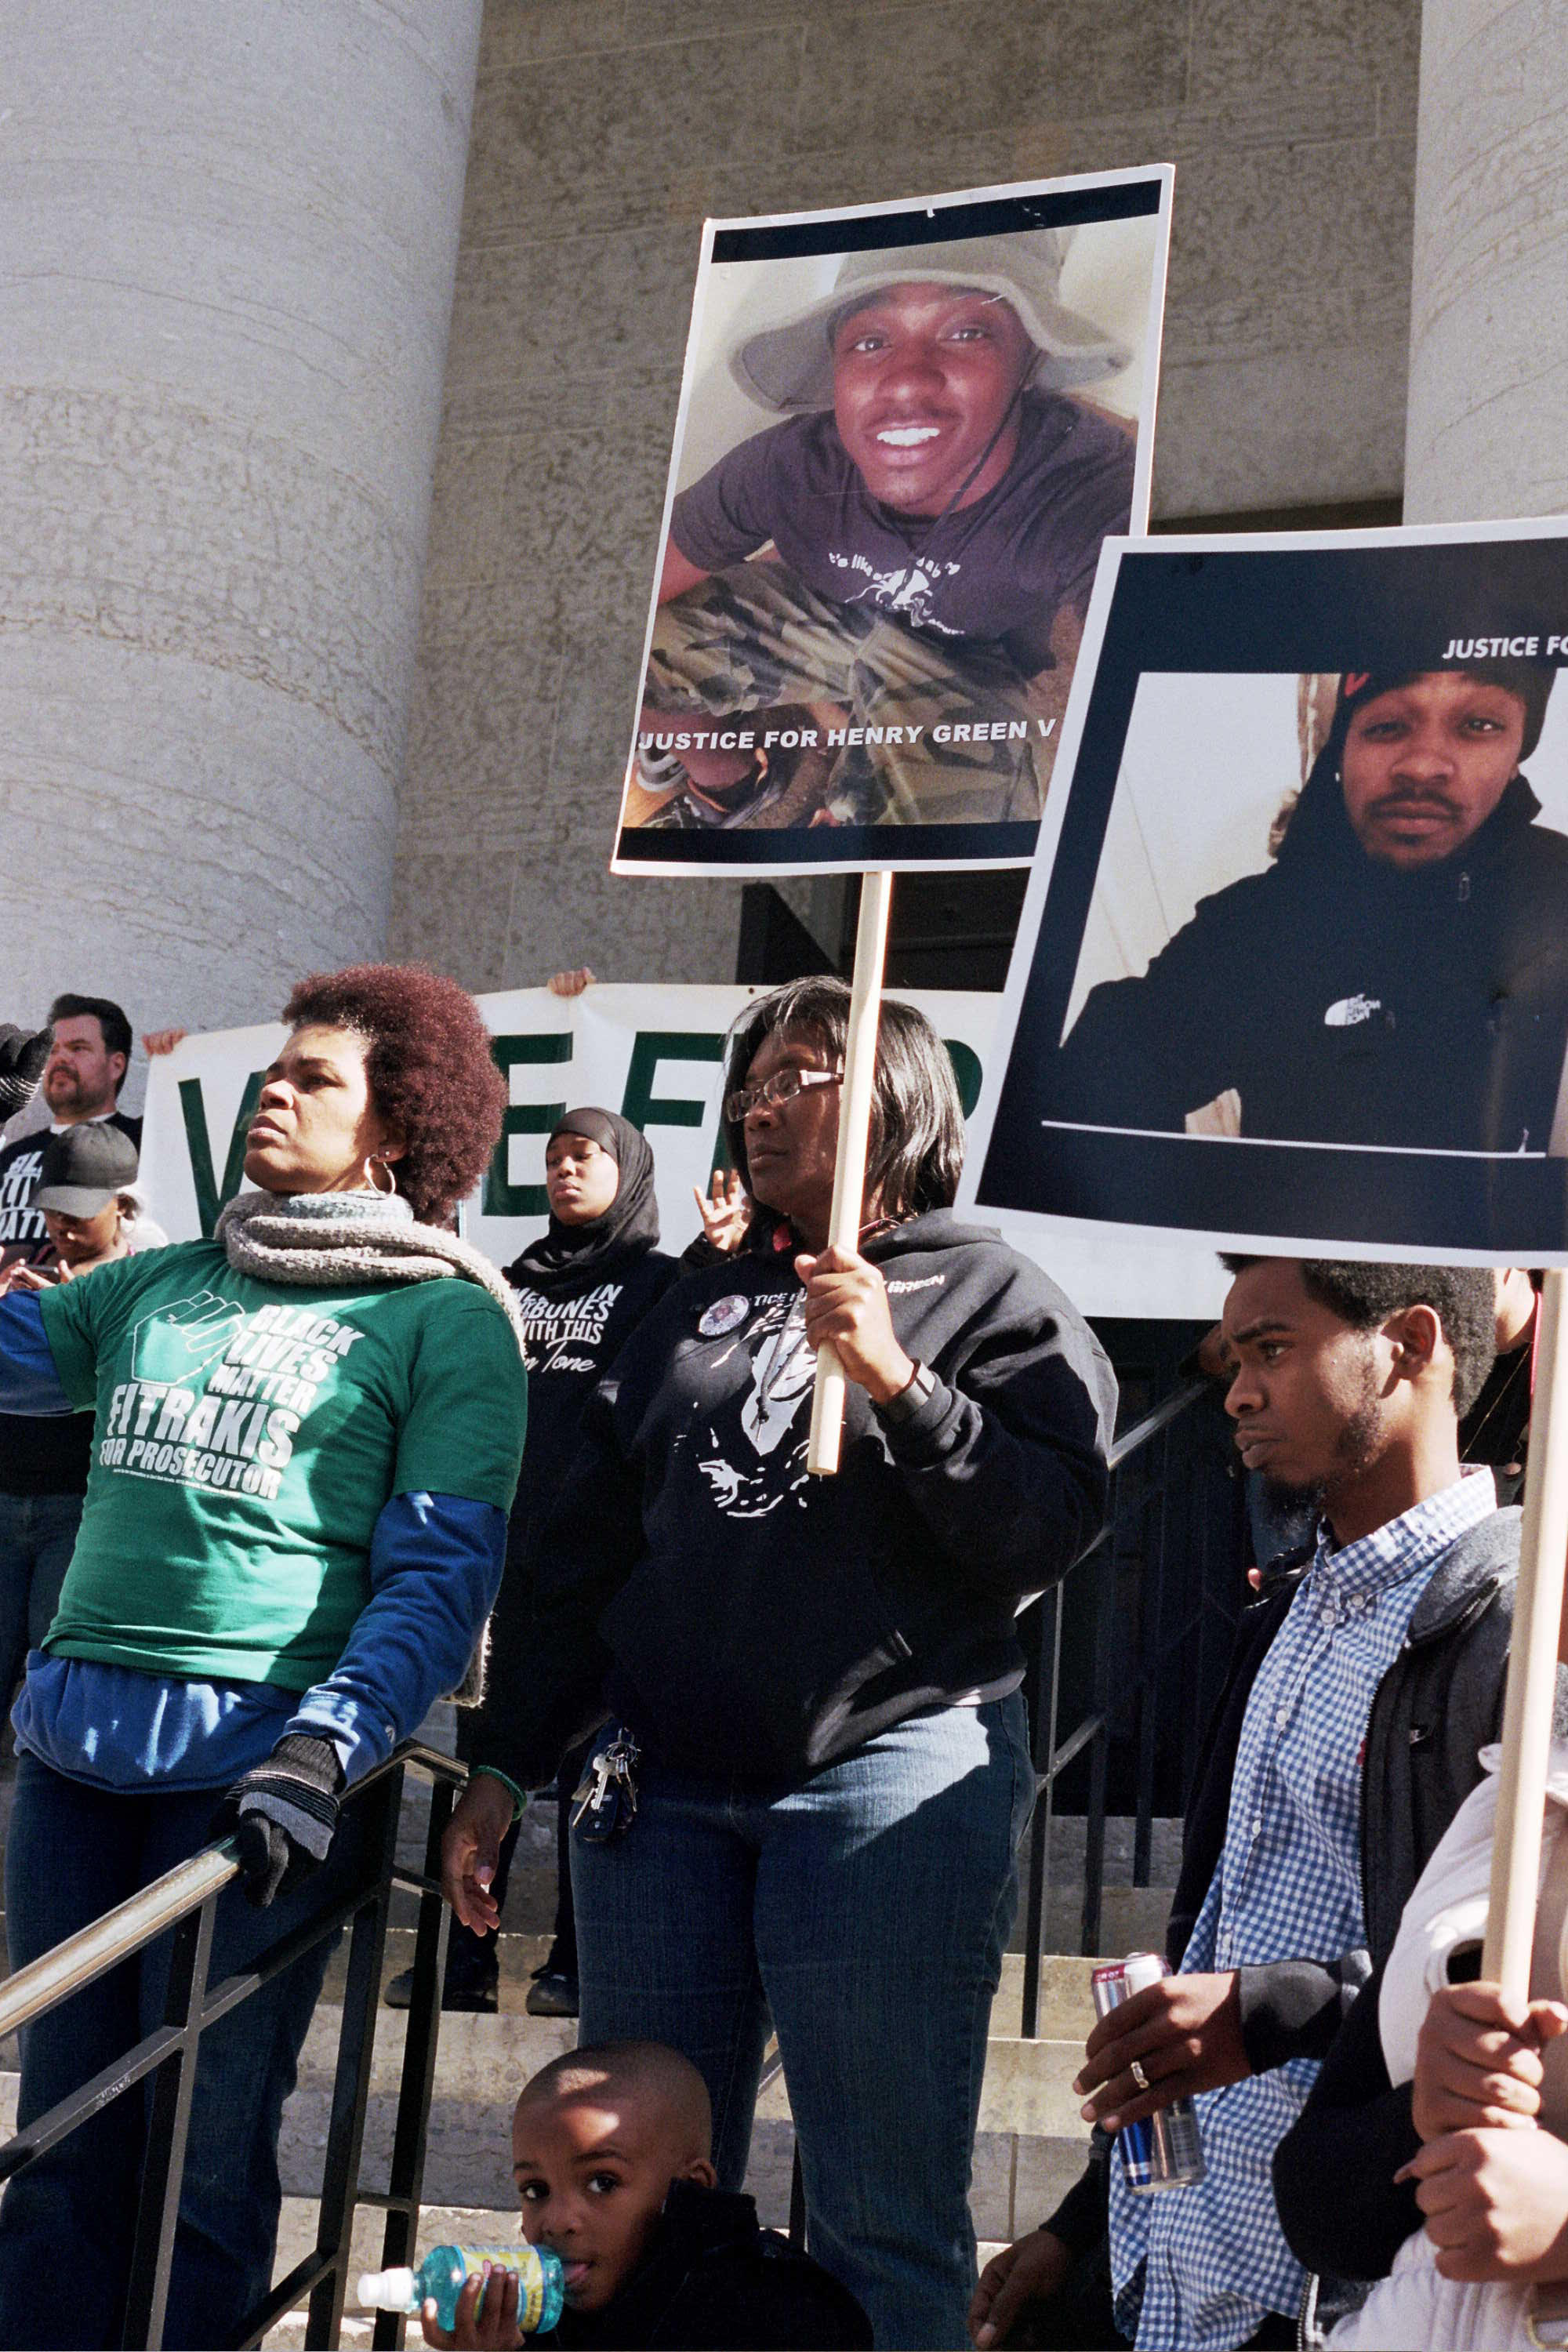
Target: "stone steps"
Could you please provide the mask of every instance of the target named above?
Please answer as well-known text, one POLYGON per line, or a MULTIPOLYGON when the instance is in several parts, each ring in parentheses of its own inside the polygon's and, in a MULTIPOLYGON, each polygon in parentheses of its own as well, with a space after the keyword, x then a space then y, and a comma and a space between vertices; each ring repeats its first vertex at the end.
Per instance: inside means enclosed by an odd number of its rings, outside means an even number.
MULTIPOLYGON (((541 2063, 575 2044, 576 2021, 529 2019, 523 2007, 532 1971, 545 1958, 555 1905, 554 1807, 537 1803, 526 1816, 500 1937, 500 2014, 443 2016, 428 2134, 419 2252, 447 2238, 510 2241, 519 2226, 510 2175, 510 2117, 518 2087, 541 2063)), ((1070 2085, 1092 2018, 1088 1979, 1094 1961, 1078 1958, 1085 1824, 1070 1817, 1055 1823, 1050 1863, 1037 2041, 1021 2039, 1022 1949, 1006 1953, 994 2015, 974 2158, 972 2205, 978 2236, 987 2251, 1038 2222, 1079 2174, 1087 2137, 1070 2085)), ((286 2107, 279 2153, 285 2200, 276 2273, 281 2277, 313 2247, 346 1959, 340 1947, 301 2057, 298 2088, 286 2107)), ((1152 1887, 1137 1890, 1131 1882, 1131 1822, 1109 1821, 1100 1944, 1112 1954, 1160 1946, 1179 1853, 1179 1823, 1155 1823, 1152 1887)), ((795 2143, 786 2085, 777 2073, 760 2096, 747 2183, 766 2226, 786 2226, 795 2143)), ((406 2013, 379 2009, 362 2177, 371 2190, 385 2183, 406 2013)), ((416 1897, 395 1892, 383 1981, 412 1962, 416 1897)), ((422 1867, 427 1790, 410 1785, 398 1846, 404 1862, 422 1867)), ((363 2208, 355 2224, 353 2270, 379 2267, 384 2216, 363 2208)), ((15 2126, 16 2077, 0 2071, 0 2137, 15 2126)), ((267 2340, 279 2347, 302 2344, 304 2316, 294 2313, 267 2340)), ((349 2313, 342 2341, 369 2344, 370 2317, 349 2313)), ((9 1774, 0 1766, 0 1836, 9 1799, 9 1774)), ((16 2065, 15 2042, 0 2046, 0 2069, 16 2065)))
MULTIPOLYGON (((510 2237, 517 2226, 509 2172, 510 2118, 516 2090, 538 2066, 575 2044, 574 2021, 530 2019, 520 2003, 545 1939, 521 1936, 502 1938, 501 2011, 492 2016, 457 2012, 443 2017, 427 2142, 421 2252, 450 2232, 510 2237)), ((1041 1969, 1040 2038, 1027 2042, 1012 2030, 991 2035, 975 2147, 972 2204, 978 2236, 990 2248, 1038 2223, 1079 2175, 1087 2137, 1070 2085, 1092 2016, 1088 1982, 1093 1960, 1047 1954, 1041 1969)), ((315 2198, 325 2145, 340 2008, 323 1999, 301 2056, 299 2085, 285 2112, 279 2161, 289 2201, 277 2265, 281 2276, 313 2242, 315 2198)), ((786 2084, 777 2072, 760 2095, 747 2184, 766 2226, 786 2227, 795 2140, 786 2084)), ((371 2188, 386 2180, 405 2013, 384 2009, 378 2018, 362 2177, 371 2188)), ((1016 2027, 1023 1956, 1009 1954, 995 2014, 998 2026, 1016 2027)), ((379 2256, 381 2218, 369 2211, 357 2220, 355 2266, 369 2268, 379 2256)), ((292 2318, 269 2342, 293 2344, 303 2340, 292 2318)), ((345 2324, 344 2343, 361 2340, 345 2324)), ((405 1964, 395 1950, 387 1966, 405 1964)))

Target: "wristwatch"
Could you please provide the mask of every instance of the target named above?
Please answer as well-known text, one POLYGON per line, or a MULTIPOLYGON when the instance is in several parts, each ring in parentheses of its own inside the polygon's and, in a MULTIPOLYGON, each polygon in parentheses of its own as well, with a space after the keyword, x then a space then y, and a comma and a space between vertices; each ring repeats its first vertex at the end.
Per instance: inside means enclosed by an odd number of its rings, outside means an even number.
POLYGON ((899 1391, 876 1408, 884 1420, 894 1424, 901 1423, 913 1418, 934 1393, 937 1383, 935 1373, 917 1360, 910 1381, 899 1391))

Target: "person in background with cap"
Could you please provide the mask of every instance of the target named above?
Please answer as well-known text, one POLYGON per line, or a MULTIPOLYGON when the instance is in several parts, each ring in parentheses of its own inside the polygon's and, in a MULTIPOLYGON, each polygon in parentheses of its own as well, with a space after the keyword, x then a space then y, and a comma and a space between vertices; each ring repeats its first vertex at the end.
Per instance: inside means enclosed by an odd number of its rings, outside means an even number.
POLYGON ((1058 299, 1065 239, 1053 230, 847 255, 832 290, 782 325, 743 336, 731 354, 731 371, 747 395, 786 419, 740 445, 675 499, 667 542, 640 730, 639 782, 663 801, 639 803, 640 821, 683 827, 803 821, 787 753, 676 746, 681 721, 805 706, 819 729, 890 722, 895 740, 837 750, 814 820, 861 824, 1036 822, 1043 800, 1030 745, 1029 680, 1053 667, 1052 627, 1060 611, 1086 607, 1102 539, 1129 525, 1134 466, 1132 434, 1061 390, 1119 372, 1129 355, 1058 299), (933 727, 1024 719, 1023 739, 932 743, 933 727))
POLYGON ((1521 768, 1539 741, 1555 671, 1542 665, 1509 661, 1415 673, 1345 672, 1327 740, 1292 810, 1273 866, 1207 897, 1142 974, 1094 987, 1057 1056, 1037 1072, 1040 1112, 1076 1122, 1308 1141, 1511 1154, 1568 1149, 1552 1141, 1568 1041, 1568 837, 1539 823, 1540 803, 1521 768))
MULTIPOLYGON (((8 1704, 30 1650, 41 1647, 52 1622, 82 1512, 90 1460, 92 1417, 82 1412, 43 1416, 0 1413, 0 1701, 8 1704)), ((80 1122, 44 1138, 35 1206, 43 1216, 55 1263, 45 1266, 16 1258, 0 1271, 0 1290, 45 1287, 83 1276, 100 1265, 164 1243, 166 1235, 142 1216, 135 1185, 139 1153, 127 1133, 108 1120, 80 1122)))

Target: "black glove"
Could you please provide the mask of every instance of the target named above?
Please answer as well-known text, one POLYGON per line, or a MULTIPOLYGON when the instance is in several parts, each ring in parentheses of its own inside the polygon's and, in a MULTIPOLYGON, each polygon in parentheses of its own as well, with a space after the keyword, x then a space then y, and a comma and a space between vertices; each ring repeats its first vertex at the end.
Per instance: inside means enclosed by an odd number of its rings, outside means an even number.
POLYGON ((244 1892, 251 1904, 261 1908, 295 1886, 326 1858, 336 1828, 344 1774, 336 1747, 327 1738, 291 1733, 279 1741, 268 1760, 244 1776, 228 1790, 214 1816, 210 1833, 215 1837, 236 1836, 244 1892))
POLYGON ((11 1118, 31 1100, 49 1053, 52 1032, 47 1028, 36 1034, 27 1034, 11 1024, 0 1024, 0 1123, 11 1118))

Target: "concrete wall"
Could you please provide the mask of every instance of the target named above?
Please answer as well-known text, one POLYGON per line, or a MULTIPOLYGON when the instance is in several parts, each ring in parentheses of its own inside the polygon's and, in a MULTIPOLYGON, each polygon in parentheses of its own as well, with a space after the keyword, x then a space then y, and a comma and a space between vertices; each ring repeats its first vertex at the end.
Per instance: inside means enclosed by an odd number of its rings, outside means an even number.
POLYGON ((1560 0, 1428 0, 1424 13, 1412 317, 1405 511, 1412 521, 1535 516, 1568 512, 1568 199, 1563 194, 1563 160, 1568 138, 1568 26, 1560 0))
POLYGON ((480 987, 526 983, 584 958, 605 978, 710 981, 732 970, 737 898, 730 885, 609 880, 605 871, 634 699, 702 217, 846 203, 1168 158, 1177 163, 1173 247, 1154 479, 1156 513, 1190 515, 1397 495, 1401 479, 1419 8, 1414 0, 487 0, 397 870, 393 940, 480 987))
POLYGON ((0 803, 5 811, 5 923, 0 929, 0 1013, 36 1020, 65 986, 120 996, 138 1024, 245 1023, 272 1012, 300 971, 383 949, 479 26, 479 0, 61 0, 9 13, 0 197, 0 467, 7 488, 0 569, 0 803))

